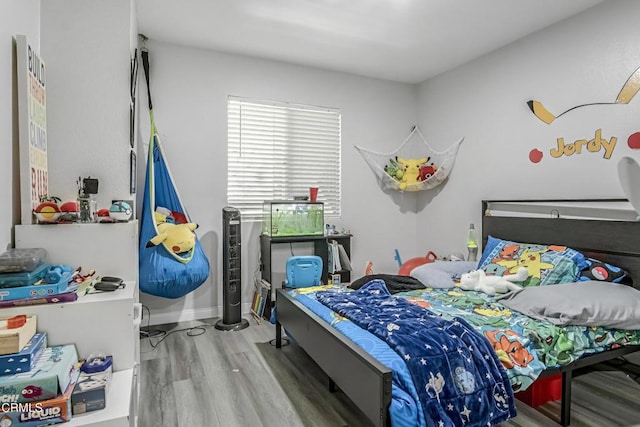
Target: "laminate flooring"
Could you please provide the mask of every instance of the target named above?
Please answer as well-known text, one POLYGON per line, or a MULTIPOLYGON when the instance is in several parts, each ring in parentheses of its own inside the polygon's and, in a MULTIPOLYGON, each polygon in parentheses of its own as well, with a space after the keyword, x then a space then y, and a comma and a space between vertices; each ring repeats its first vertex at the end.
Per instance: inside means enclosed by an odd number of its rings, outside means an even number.
MULTIPOLYGON (((203 330, 181 331, 173 332, 160 341, 160 336, 141 339, 141 394, 139 404, 139 427, 186 427, 313 426, 368 426, 356 406, 339 390, 335 393, 329 392, 327 377, 302 349, 292 343, 278 350, 268 342, 275 337, 275 327, 264 320, 259 324, 250 318, 250 327, 240 331, 229 332, 216 330, 213 326, 216 319, 152 326, 149 331, 173 331, 207 323, 203 330)), ((574 379, 572 393, 572 427, 640 426, 640 385, 619 372, 603 373, 597 372, 574 379)), ((518 416, 500 427, 557 426, 545 413, 559 421, 559 402, 549 402, 535 409, 517 401, 518 416)), ((640 362, 640 357, 635 355, 634 362, 640 362)))

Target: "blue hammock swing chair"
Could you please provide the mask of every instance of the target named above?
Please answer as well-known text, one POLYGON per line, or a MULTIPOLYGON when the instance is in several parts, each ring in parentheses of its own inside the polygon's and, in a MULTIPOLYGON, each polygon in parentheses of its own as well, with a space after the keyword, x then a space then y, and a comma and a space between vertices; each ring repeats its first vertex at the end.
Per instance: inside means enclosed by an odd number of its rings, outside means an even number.
POLYGON ((205 282, 209 275, 209 262, 196 235, 194 248, 184 253, 174 253, 161 244, 149 247, 148 242, 159 234, 156 224, 155 212, 157 207, 165 208, 176 216, 190 222, 188 214, 182 203, 165 159, 165 155, 161 145, 154 119, 149 84, 149 75, 148 52, 144 49, 141 53, 147 84, 151 127, 143 201, 139 242, 139 282, 141 291, 156 296, 173 299, 182 297, 193 291, 205 282))

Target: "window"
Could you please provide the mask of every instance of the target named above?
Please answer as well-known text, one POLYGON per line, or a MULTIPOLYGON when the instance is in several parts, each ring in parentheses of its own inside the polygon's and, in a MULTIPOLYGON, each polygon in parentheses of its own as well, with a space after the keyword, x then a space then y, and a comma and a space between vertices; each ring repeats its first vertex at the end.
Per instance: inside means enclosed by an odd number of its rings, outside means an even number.
POLYGON ((335 109, 245 99, 234 97, 228 97, 228 163, 227 200, 229 205, 240 209, 244 219, 262 219, 263 201, 291 199, 295 196, 309 196, 309 187, 319 187, 318 201, 324 202, 325 217, 340 217, 341 135, 341 113, 335 109))

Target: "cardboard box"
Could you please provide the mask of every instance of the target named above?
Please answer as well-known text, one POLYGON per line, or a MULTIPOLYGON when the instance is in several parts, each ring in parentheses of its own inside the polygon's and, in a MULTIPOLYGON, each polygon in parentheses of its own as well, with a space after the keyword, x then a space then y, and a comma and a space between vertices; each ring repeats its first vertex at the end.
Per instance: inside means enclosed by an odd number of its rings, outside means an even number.
POLYGON ((27 316, 25 324, 18 328, 9 329, 7 326, 7 321, 9 317, 0 318, 0 355, 12 354, 20 352, 26 345, 36 332, 37 318, 34 314, 33 316, 27 316))
POLYGON ((72 412, 76 415, 106 408, 106 398, 111 380, 112 374, 112 367, 110 366, 104 371, 89 374, 81 372, 71 396, 72 412))
POLYGON ((4 403, 2 407, 2 412, 0 418, 0 425, 10 425, 13 427, 37 427, 52 424, 64 423, 70 421, 72 417, 71 404, 71 395, 78 377, 79 371, 78 366, 75 366, 71 376, 71 380, 63 394, 54 398, 37 402, 23 403, 4 403))
POLYGON ((78 361, 75 345, 54 346, 45 349, 37 360, 33 369, 29 372, 0 377, 0 396, 3 403, 22 402, 31 402, 55 398, 66 390, 71 381, 72 374, 78 361))
POLYGON ((46 333, 36 333, 20 352, 12 354, 0 356, 0 376, 10 375, 17 373, 28 372, 33 369, 37 360, 47 346, 46 333))

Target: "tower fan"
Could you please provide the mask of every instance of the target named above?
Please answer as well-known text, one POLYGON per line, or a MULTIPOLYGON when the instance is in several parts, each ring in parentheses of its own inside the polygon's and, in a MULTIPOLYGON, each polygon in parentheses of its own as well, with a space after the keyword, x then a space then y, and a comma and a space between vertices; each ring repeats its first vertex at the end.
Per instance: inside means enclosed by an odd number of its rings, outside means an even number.
POLYGON ((249 322, 241 317, 241 217, 238 209, 231 207, 224 207, 223 212, 223 310, 223 315, 222 319, 218 320, 215 325, 216 329, 228 331, 235 331, 243 329, 249 326, 249 322))

